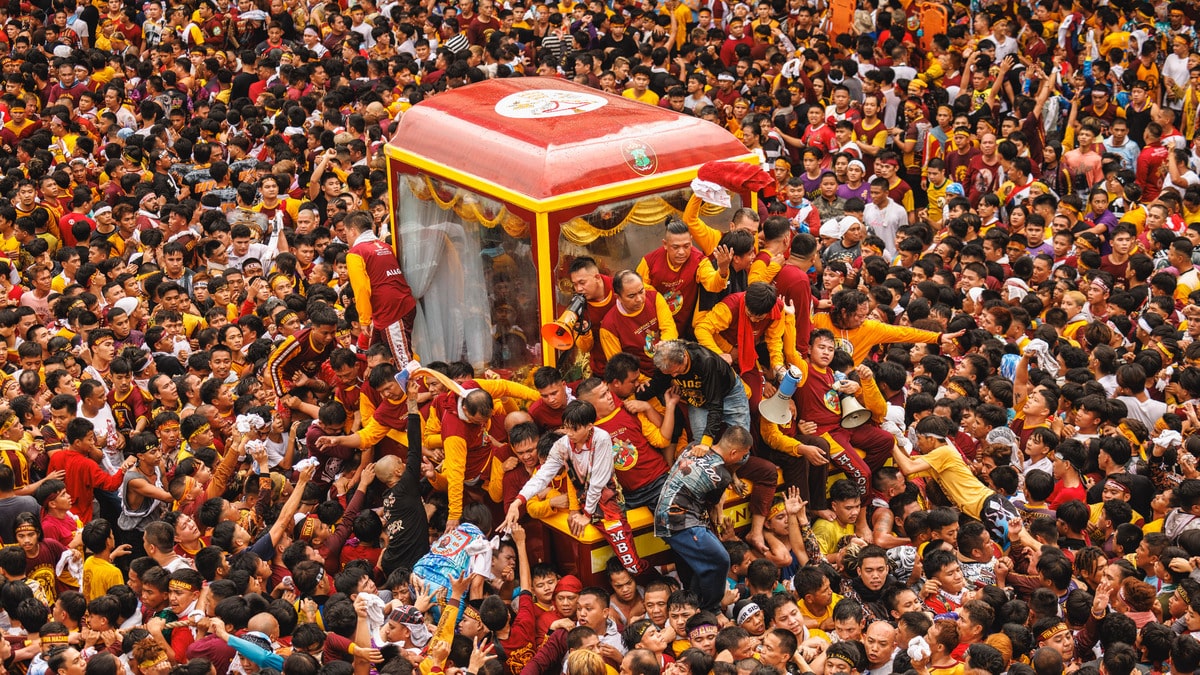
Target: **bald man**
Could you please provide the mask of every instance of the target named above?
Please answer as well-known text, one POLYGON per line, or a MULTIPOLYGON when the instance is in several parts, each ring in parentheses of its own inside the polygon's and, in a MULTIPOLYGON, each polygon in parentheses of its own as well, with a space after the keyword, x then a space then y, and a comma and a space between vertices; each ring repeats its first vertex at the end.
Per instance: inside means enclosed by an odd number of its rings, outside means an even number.
POLYGON ((863 637, 868 663, 868 669, 871 675, 892 675, 892 662, 896 649, 895 637, 897 631, 891 624, 885 621, 875 621, 868 626, 863 637))

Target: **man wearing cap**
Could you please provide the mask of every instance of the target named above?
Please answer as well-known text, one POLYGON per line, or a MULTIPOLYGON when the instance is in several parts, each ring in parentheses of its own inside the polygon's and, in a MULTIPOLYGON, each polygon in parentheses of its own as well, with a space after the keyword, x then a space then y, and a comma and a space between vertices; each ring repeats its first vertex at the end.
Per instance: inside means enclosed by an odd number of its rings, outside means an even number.
POLYGON ((201 22, 200 29, 203 35, 203 44, 214 47, 219 50, 224 48, 229 37, 229 22, 228 17, 218 11, 216 4, 211 0, 206 0, 200 4, 198 11, 201 22))

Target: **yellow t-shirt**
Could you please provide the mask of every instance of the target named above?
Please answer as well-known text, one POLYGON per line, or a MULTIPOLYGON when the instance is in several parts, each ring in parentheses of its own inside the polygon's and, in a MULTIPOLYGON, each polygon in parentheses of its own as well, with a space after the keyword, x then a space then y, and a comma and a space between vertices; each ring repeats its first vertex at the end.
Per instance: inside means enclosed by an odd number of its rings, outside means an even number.
POLYGON ((940 186, 936 186, 930 181, 926 190, 928 202, 928 210, 927 217, 930 222, 935 225, 940 225, 943 219, 944 213, 944 208, 948 200, 946 198, 947 188, 954 182, 947 178, 940 186))
POLYGON ((659 97, 656 93, 649 89, 648 89, 639 97, 631 87, 622 92, 623 97, 651 105, 658 105, 659 101, 659 97))
POLYGON ((816 537, 823 554, 828 555, 836 553, 838 543, 843 537, 855 534, 855 526, 853 522, 843 526, 836 522, 817 518, 813 525, 813 532, 816 537))
POLYGON ((981 513, 984 502, 995 493, 984 485, 972 472, 957 451, 948 446, 941 446, 924 455, 923 459, 932 467, 935 478, 951 501, 963 511, 978 519, 981 513))
POLYGON ((844 598, 837 593, 833 593, 832 598, 825 611, 819 615, 815 613, 808 607, 803 599, 800 599, 797 604, 800 609, 802 614, 806 619, 810 619, 816 621, 819 627, 826 621, 831 619, 835 606, 844 598))
POLYGON ((0 236, 0 254, 10 259, 15 260, 18 256, 20 249, 20 245, 15 236, 10 236, 6 238, 0 236))
POLYGON ((126 583, 120 570, 110 562, 93 555, 86 559, 83 566, 83 588, 82 592, 88 601, 106 595, 109 588, 126 583))

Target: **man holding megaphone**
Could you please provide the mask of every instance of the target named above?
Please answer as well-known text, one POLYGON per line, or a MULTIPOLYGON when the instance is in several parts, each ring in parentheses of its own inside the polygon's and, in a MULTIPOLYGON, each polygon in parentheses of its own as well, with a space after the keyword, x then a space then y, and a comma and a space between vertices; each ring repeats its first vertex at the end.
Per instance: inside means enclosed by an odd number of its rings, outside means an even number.
MULTIPOLYGON (((861 365, 856 371, 860 382, 842 378, 834 366, 839 353, 833 332, 825 329, 816 329, 810 335, 809 362, 799 361, 797 365, 802 374, 794 396, 799 417, 816 424, 815 434, 828 442, 831 462, 843 471, 857 486, 861 494, 866 494, 872 472, 882 467, 891 455, 891 450, 895 443, 894 437, 872 421, 850 429, 843 427, 843 396, 861 397, 869 410, 885 410, 886 406, 869 366, 861 365), (859 448, 865 452, 865 459, 858 455, 859 448)), ((860 533, 869 532, 864 509, 857 526, 860 533)), ((850 366, 851 355, 841 351, 840 356, 845 368, 850 366)))

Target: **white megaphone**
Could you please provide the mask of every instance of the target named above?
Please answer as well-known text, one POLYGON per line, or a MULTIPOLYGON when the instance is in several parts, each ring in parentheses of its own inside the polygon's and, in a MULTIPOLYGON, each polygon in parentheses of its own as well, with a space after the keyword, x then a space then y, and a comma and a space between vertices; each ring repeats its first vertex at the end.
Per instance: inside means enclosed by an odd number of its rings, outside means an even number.
POLYGON ((871 418, 871 412, 862 405, 853 395, 847 394, 840 394, 840 399, 841 415, 840 426, 845 429, 855 429, 868 422, 871 418))
POLYGON ((797 367, 791 365, 783 376, 775 395, 760 402, 759 407, 760 414, 769 421, 777 425, 787 424, 792 418, 789 406, 789 401, 793 395, 803 374, 797 367))

